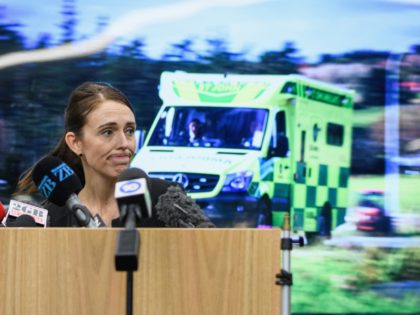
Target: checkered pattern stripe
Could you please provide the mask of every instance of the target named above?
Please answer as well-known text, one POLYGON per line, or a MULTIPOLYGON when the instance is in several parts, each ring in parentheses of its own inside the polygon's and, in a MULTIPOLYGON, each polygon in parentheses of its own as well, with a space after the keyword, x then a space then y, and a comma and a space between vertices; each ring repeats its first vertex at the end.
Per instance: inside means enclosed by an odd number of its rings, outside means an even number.
POLYGON ((320 216, 322 208, 327 201, 331 204, 332 210, 332 221, 333 227, 343 223, 348 201, 348 189, 349 167, 335 166, 321 164, 316 167, 311 167, 312 174, 307 174, 306 179, 294 184, 293 193, 293 203, 294 210, 293 223, 294 229, 303 229, 307 231, 318 231, 318 217, 320 216))

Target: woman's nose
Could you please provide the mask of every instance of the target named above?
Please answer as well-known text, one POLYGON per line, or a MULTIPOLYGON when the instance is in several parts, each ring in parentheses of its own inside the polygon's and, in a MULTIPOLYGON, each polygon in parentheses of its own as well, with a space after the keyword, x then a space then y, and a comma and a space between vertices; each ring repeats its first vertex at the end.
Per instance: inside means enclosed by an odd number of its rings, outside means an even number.
POLYGON ((126 133, 123 131, 119 133, 119 137, 116 137, 116 141, 118 142, 118 146, 121 147, 125 148, 128 147, 128 143, 129 143, 126 133))

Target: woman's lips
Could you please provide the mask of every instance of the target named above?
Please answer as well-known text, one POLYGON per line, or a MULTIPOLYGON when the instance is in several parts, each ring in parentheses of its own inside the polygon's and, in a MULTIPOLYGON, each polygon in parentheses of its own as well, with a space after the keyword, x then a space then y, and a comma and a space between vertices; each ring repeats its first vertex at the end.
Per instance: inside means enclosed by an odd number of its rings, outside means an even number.
POLYGON ((128 155, 111 155, 110 158, 112 160, 120 163, 123 162, 129 162, 130 160, 130 156, 128 155))

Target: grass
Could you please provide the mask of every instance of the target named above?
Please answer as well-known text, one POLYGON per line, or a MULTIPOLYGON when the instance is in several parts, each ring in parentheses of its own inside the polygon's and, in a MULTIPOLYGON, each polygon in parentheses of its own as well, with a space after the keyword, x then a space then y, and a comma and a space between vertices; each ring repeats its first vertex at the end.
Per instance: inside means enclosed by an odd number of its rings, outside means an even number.
POLYGON ((377 294, 366 285, 357 286, 357 280, 361 272, 368 272, 366 265, 366 252, 361 249, 354 249, 332 248, 319 245, 293 250, 292 255, 292 267, 294 282, 292 289, 292 313, 343 313, 370 314, 374 313, 381 314, 410 314, 420 312, 420 299, 412 293, 396 299, 377 294))
MULTIPOLYGON (((328 247, 321 244, 293 249, 291 263, 294 282, 292 289, 292 313, 299 314, 420 314, 420 298, 413 293, 401 293, 400 297, 390 297, 372 289, 372 285, 391 283, 409 280, 420 281, 420 246, 416 248, 387 250, 383 249, 344 248, 328 247)), ((400 206, 399 212, 406 214, 415 214, 420 215, 420 176, 408 176, 400 175, 398 183, 400 206)), ((355 204, 355 192, 367 189, 376 189, 385 190, 385 176, 355 176, 350 179, 349 189, 352 194, 350 204, 355 204)))

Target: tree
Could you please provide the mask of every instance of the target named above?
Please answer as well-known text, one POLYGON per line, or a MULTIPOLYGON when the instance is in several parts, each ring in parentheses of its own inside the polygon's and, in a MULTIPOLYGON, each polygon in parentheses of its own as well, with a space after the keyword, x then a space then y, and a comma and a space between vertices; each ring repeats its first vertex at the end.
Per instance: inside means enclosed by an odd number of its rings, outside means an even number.
POLYGON ((268 51, 263 53, 259 58, 261 66, 261 72, 266 73, 281 74, 298 73, 298 66, 301 60, 301 58, 297 55, 298 51, 293 42, 286 42, 281 50, 277 51, 268 51))
POLYGON ((193 48, 194 42, 192 39, 185 39, 179 43, 172 44, 170 52, 164 54, 162 57, 165 60, 180 61, 180 62, 188 60, 195 60, 197 59, 197 55, 194 50, 193 48))
POLYGON ((61 12, 63 19, 62 24, 61 22, 60 26, 62 30, 62 41, 63 43, 67 43, 71 42, 75 40, 75 29, 77 22, 75 3, 75 0, 63 0, 62 8, 61 12))
MULTIPOLYGON (((7 117, 11 106, 18 97, 18 86, 23 76, 17 76, 16 66, 11 68, 0 69, 0 81, 1 79, 0 87, 0 117, 7 117)), ((21 24, 15 23, 5 23, 0 20, 0 55, 23 50, 25 40, 18 30, 21 24)))
POLYGON ((52 38, 50 34, 48 33, 44 33, 40 35, 39 35, 38 39, 35 45, 35 49, 38 49, 47 48, 51 46, 52 46, 52 38))
POLYGON ((145 44, 145 40, 143 39, 134 39, 131 43, 121 46, 121 53, 119 53, 125 57, 125 58, 140 59, 147 59, 144 49, 146 45, 145 44))
POLYGON ((4 23, 0 22, 0 54, 4 54, 6 53, 18 51, 24 49, 24 38, 17 29, 23 25, 16 23, 4 23))
POLYGON ((240 52, 236 53, 229 51, 228 46, 224 39, 213 38, 215 39, 208 39, 206 40, 208 48, 205 54, 199 56, 199 62, 206 65, 207 71, 203 69, 204 71, 209 72, 215 72, 222 73, 227 72, 234 71, 236 68, 242 61, 244 57, 244 53, 240 52))

